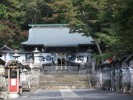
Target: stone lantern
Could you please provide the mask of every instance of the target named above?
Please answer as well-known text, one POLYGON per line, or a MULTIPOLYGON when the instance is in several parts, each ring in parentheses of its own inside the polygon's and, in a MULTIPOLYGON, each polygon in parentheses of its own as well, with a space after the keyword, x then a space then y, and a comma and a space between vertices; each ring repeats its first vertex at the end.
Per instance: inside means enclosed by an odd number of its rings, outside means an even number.
POLYGON ((15 50, 14 53, 13 58, 14 56, 15 60, 18 60, 18 56, 19 57, 21 56, 18 54, 18 50, 15 50))
POLYGON ((42 57, 41 54, 41 53, 36 47, 35 50, 33 52, 34 57, 33 68, 34 73, 40 74, 41 66, 41 61, 40 57, 42 57))
POLYGON ((34 51, 33 50, 34 58, 34 64, 39 64, 40 62, 40 56, 39 58, 40 54, 40 52, 36 47, 34 51))

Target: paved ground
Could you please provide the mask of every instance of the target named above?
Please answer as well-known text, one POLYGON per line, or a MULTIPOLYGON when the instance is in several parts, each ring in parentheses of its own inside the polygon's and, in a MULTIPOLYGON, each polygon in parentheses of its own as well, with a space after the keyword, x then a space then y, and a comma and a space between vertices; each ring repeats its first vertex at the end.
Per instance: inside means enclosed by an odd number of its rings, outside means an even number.
POLYGON ((10 100, 133 100, 133 95, 129 94, 117 94, 119 93, 104 90, 96 89, 82 89, 72 90, 68 89, 66 90, 38 90, 31 93, 30 92, 26 92, 22 94, 19 98, 15 99, 7 99, 10 100))

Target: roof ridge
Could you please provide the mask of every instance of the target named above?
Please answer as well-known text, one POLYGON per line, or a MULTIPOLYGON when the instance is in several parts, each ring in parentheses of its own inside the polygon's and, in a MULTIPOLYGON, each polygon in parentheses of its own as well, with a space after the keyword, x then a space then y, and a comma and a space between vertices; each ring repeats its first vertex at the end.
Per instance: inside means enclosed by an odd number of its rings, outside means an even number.
POLYGON ((6 45, 4 45, 1 49, 0 47, 0 51, 5 48, 10 49, 8 50, 15 51, 6 45))
POLYGON ((34 27, 67 27, 69 25, 67 24, 28 24, 29 26, 34 27))

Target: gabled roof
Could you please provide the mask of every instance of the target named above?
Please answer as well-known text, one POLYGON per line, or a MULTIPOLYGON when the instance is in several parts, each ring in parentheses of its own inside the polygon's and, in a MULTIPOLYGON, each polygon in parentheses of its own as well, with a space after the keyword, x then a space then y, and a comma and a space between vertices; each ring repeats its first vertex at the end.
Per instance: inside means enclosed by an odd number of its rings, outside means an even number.
POLYGON ((44 25, 38 24, 40 25, 29 25, 33 27, 30 29, 29 30, 29 36, 28 41, 23 42, 20 44, 25 45, 42 45, 46 47, 74 47, 80 45, 86 45, 93 44, 93 40, 91 37, 81 36, 84 34, 80 33, 81 34, 77 33, 78 34, 72 33, 70 35, 70 29, 66 26, 63 24, 63 26, 58 24, 56 25, 57 24, 50 25, 52 24, 48 25, 44 25))
POLYGON ((13 53, 14 51, 14 50, 10 48, 6 45, 4 45, 1 49, 0 47, 0 52, 3 53, 13 53))
POLYGON ((5 68, 16 68, 21 67, 19 68, 24 68, 24 67, 21 63, 16 60, 10 60, 10 61, 6 63, 5 68))

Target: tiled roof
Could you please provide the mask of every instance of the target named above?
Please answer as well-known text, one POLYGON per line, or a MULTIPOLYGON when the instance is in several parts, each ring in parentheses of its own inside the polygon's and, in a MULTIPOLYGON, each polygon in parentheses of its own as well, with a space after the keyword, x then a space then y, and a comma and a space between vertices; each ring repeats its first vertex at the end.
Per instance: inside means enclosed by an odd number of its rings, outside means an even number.
POLYGON ((69 33, 70 29, 67 27, 63 25, 63 27, 62 27, 58 25, 57 27, 57 24, 54 28, 54 25, 50 27, 51 26, 45 27, 47 26, 39 25, 38 27, 36 26, 32 26, 31 24, 32 28, 30 29, 29 30, 29 37, 27 41, 20 43, 23 45, 43 45, 47 47, 60 47, 64 46, 62 47, 73 46, 77 46, 81 44, 82 46, 82 44, 85 45, 93 44, 92 40, 93 41, 94 40, 90 37, 82 36, 84 34, 80 33, 76 33, 78 34, 73 33, 69 33))

